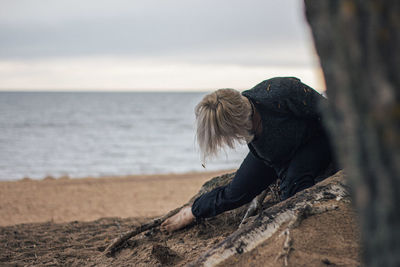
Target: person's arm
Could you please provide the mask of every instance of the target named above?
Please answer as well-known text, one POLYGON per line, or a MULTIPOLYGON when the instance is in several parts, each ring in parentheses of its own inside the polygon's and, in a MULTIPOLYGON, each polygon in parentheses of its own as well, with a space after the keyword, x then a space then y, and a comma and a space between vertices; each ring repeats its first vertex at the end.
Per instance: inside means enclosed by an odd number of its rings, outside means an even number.
POLYGON ((244 160, 241 165, 232 181, 228 185, 216 188, 208 193, 204 194, 195 200, 192 207, 192 212, 196 218, 206 218, 215 216, 223 212, 237 208, 249 202, 276 180, 276 174, 274 170, 259 159, 257 158, 250 152, 244 160))
POLYGON ((161 227, 162 229, 170 232, 181 228, 194 221, 195 218, 205 218, 215 216, 225 211, 234 209, 248 203, 256 196, 264 190, 272 183, 276 180, 276 174, 274 170, 259 159, 257 158, 250 152, 242 163, 233 180, 228 185, 216 188, 209 192, 202 195, 195 200, 192 206, 183 208, 180 212, 164 222, 161 227))

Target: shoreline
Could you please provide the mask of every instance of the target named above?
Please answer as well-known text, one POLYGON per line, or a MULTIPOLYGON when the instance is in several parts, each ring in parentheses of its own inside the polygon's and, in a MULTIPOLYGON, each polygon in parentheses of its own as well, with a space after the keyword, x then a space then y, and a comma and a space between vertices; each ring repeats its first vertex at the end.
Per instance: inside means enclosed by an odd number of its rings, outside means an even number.
POLYGON ((71 221, 90 221, 106 217, 118 217, 122 218, 135 217, 152 217, 159 216, 185 203, 195 194, 205 182, 215 176, 235 170, 221 170, 219 171, 193 172, 177 174, 154 174, 74 178, 61 177, 59 178, 47 177, 39 180, 26 178, 18 180, 6 181, 0 181, 0 226, 6 226, 24 223, 52 222, 59 223, 71 221))
POLYGON ((41 178, 32 178, 28 176, 22 178, 6 180, 0 180, 0 183, 15 182, 33 182, 48 181, 77 180, 110 179, 138 179, 136 180, 145 179, 159 177, 167 177, 165 178, 176 176, 188 176, 208 174, 212 174, 217 173, 217 174, 235 171, 237 169, 224 169, 220 170, 210 170, 198 171, 176 172, 157 173, 143 174, 111 175, 91 176, 72 177, 68 175, 57 176, 47 175, 41 178))

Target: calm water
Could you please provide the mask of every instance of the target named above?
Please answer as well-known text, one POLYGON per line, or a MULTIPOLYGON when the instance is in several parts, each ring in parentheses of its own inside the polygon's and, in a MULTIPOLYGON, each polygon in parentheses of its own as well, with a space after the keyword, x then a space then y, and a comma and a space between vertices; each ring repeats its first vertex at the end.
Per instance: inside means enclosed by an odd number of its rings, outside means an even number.
MULTIPOLYGON (((177 173, 202 170, 199 154, 195 144, 194 127, 194 108, 205 93, 46 93, 18 93, 0 92, 0 180, 13 180, 25 177, 42 178, 48 175, 56 177, 67 175, 72 177, 160 173, 177 173)), ((208 170, 237 168, 247 152, 247 148, 242 146, 235 151, 229 151, 206 165, 208 170)))

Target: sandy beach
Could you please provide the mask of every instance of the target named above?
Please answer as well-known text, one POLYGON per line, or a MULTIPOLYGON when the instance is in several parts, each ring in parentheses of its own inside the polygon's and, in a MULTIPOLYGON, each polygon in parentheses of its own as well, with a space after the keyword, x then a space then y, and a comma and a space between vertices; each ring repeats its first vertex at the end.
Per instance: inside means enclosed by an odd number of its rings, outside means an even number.
MULTIPOLYGON (((225 244, 227 239, 238 231, 239 224, 247 208, 246 206, 223 213, 215 217, 200 221, 171 234, 162 233, 157 227, 133 237, 114 255, 104 254, 107 246, 116 238, 126 232, 151 221, 151 216, 160 215, 185 203, 198 191, 202 183, 221 173, 194 173, 175 175, 162 175, 71 179, 47 179, 39 181, 0 182, 1 209, 0 244, 0 266, 186 266, 220 244, 225 244)), ((327 207, 336 207, 316 214, 303 217, 297 226, 290 230, 290 252, 287 256, 288 266, 360 266, 359 228, 348 195, 339 201, 328 194, 319 205, 327 207)), ((252 250, 245 253, 239 252, 217 266, 285 266, 284 259, 280 257, 288 237, 283 234, 290 223, 285 223, 271 236, 252 250)), ((284 207, 285 203, 278 203, 269 195, 263 205, 266 211, 271 213, 284 207)), ((343 183, 343 173, 339 173, 320 184, 328 185, 335 182, 343 183)), ((290 206, 304 198, 307 189, 288 200, 293 202, 290 206)))
POLYGON ((203 183, 212 177, 228 171, 217 171, 215 172, 204 172, 180 174, 145 175, 135 175, 123 177, 83 178, 79 179, 65 178, 58 179, 48 178, 41 180, 22 179, 18 181, 0 182, 0 226, 5 226, 23 223, 48 222, 90 221, 105 217, 152 217, 161 215, 187 202, 200 188, 203 183))

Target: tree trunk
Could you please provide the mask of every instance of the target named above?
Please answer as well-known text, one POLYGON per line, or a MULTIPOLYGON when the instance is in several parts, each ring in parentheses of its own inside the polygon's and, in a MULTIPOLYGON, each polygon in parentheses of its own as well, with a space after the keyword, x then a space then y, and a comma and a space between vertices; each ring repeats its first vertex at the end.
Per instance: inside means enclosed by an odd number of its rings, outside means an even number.
POLYGON ((369 266, 400 266, 400 111, 400 0, 323 0, 305 0, 307 19, 311 27, 316 48, 325 78, 330 105, 325 112, 327 125, 335 144, 339 161, 347 169, 355 205, 360 215, 363 237, 362 241, 364 265, 369 266))

